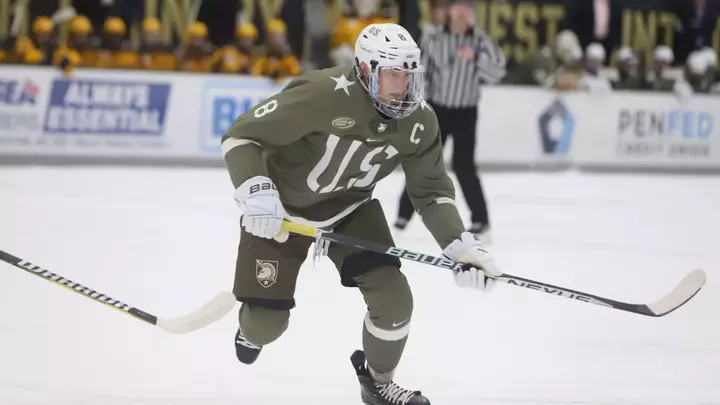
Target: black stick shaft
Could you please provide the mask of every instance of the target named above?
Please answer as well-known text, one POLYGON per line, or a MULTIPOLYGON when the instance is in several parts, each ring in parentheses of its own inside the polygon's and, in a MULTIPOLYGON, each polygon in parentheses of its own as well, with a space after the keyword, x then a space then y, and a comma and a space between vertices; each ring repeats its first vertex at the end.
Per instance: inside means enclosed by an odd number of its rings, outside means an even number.
MULTIPOLYGON (((650 316, 657 316, 645 305, 624 303, 610 299, 533 280, 506 274, 504 274, 496 279, 505 283, 584 302, 630 312, 650 316)), ((458 263, 446 258, 441 258, 379 243, 367 241, 358 238, 331 232, 322 232, 320 237, 329 241, 351 246, 366 250, 372 251, 450 270, 461 270, 465 264, 458 263)))
POLYGON ((100 292, 68 279, 34 264, 19 258, 4 251, 0 250, 0 260, 41 278, 45 279, 76 293, 112 308, 120 311, 137 319, 144 321, 153 325, 157 325, 157 317, 146 312, 131 306, 100 292))

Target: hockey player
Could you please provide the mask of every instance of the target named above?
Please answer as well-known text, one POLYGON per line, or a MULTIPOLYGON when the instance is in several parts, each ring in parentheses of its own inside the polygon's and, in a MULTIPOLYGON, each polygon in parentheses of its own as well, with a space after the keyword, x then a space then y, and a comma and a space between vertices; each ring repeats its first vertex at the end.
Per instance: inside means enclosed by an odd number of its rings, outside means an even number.
MULTIPOLYGON (((457 285, 488 292, 495 285, 494 277, 501 274, 480 242, 466 231, 454 202, 454 187, 445 170, 436 115, 422 99, 423 68, 420 64, 420 50, 407 31, 396 24, 371 24, 361 32, 355 46, 355 67, 336 67, 304 74, 290 82, 284 90, 239 116, 222 140, 223 155, 235 190, 234 196, 243 216, 233 292, 242 304, 235 341, 237 358, 248 365, 257 359, 263 347, 278 339, 288 326, 298 273, 312 242, 311 238, 281 232, 283 219, 381 243, 394 244, 380 201, 371 198, 375 184, 401 165, 404 169, 408 190, 414 206, 448 258, 470 265, 454 274, 457 285)), ((338 269, 342 285, 359 288, 367 305, 362 337, 363 348, 350 357, 360 382, 362 401, 369 405, 426 405, 430 402, 420 392, 403 388, 392 381, 409 333, 414 300, 398 258, 332 243, 326 253, 338 269)))

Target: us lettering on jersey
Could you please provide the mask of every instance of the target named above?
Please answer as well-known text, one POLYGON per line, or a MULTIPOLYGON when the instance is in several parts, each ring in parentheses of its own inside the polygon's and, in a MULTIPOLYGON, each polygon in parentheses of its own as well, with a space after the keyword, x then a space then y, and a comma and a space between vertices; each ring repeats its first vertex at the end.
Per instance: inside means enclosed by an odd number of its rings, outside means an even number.
POLYGON ((323 187, 320 184, 320 177, 329 170, 337 151, 343 149, 338 147, 342 139, 335 134, 330 134, 327 139, 325 153, 309 174, 306 181, 307 185, 312 191, 320 193, 327 193, 355 187, 360 188, 372 186, 381 167, 382 163, 372 163, 373 159, 380 153, 385 153, 385 161, 395 156, 399 152, 391 145, 381 146, 371 149, 360 162, 359 168, 349 167, 354 156, 363 144, 360 140, 353 140, 350 144, 334 174, 331 183, 323 187), (356 174, 365 175, 361 177, 356 174))

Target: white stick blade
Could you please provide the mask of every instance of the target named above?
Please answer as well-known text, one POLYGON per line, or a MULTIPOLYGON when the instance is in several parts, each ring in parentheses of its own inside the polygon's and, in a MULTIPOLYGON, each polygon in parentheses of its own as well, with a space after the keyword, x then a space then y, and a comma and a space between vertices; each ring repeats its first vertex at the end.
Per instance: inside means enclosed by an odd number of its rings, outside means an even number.
POLYGON ((703 270, 697 269, 688 274, 678 285, 674 290, 658 301, 649 305, 650 310, 657 316, 661 316, 671 312, 681 306, 688 301, 702 288, 706 281, 706 275, 703 270))
POLYGON ((228 291, 220 293, 202 307, 191 313, 180 317, 168 319, 158 318, 157 326, 172 333, 181 334, 188 333, 204 327, 221 319, 229 312, 233 309, 236 303, 236 297, 228 291))

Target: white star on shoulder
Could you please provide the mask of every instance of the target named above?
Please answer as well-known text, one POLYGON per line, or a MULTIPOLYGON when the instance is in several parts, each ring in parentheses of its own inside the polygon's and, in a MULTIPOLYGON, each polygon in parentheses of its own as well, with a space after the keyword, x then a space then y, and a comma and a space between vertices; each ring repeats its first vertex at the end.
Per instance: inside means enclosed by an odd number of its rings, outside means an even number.
POLYGON ((348 96, 350 95, 349 88, 352 85, 356 83, 357 82, 351 81, 350 81, 346 78, 344 74, 339 77, 340 78, 332 77, 331 77, 336 83, 334 90, 336 91, 341 89, 345 91, 345 92, 348 96))
POLYGON ((421 103, 421 109, 425 109, 426 108, 431 111, 432 111, 432 109, 428 103, 424 100, 421 103))

